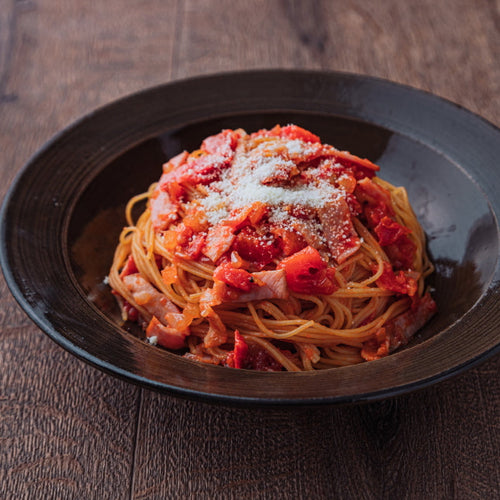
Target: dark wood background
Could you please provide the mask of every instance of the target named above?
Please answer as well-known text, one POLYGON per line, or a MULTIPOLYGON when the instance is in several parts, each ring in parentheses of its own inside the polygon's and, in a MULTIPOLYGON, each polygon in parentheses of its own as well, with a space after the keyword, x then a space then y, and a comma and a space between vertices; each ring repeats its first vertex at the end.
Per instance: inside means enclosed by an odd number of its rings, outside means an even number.
MULTIPOLYGON (((66 353, 36 328, 19 308, 0 279, 0 498, 135 498, 351 498, 355 499, 444 498, 483 499, 500 497, 500 360, 498 356, 451 380, 405 396, 363 406, 285 410, 225 408, 158 395, 107 376, 66 353)), ((424 89, 458 103, 500 125, 500 3, 494 0, 348 1, 185 0, 0 0, 0 197, 28 158, 57 131, 96 107, 144 87, 192 75, 236 69, 280 67, 333 69, 379 76, 424 89)))

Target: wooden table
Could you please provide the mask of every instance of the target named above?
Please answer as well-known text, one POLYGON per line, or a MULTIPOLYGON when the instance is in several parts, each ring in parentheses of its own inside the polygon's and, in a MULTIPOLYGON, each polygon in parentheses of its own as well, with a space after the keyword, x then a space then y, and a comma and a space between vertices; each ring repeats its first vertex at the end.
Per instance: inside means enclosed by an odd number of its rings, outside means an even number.
MULTIPOLYGON (((500 497, 500 360, 498 356, 453 379, 409 395, 362 406, 307 409, 237 409, 208 405, 155 394, 107 376, 63 351, 31 323, 0 280, 0 498, 148 498, 453 498, 478 499, 500 497)), ((331 69, 375 75, 424 89, 458 103, 500 125, 500 4, 498 0, 348 1, 110 0, 104 1, 0 0, 0 197, 4 195, 16 172, 45 141, 73 120, 103 104, 141 88, 192 75, 236 69, 279 67, 331 69)))

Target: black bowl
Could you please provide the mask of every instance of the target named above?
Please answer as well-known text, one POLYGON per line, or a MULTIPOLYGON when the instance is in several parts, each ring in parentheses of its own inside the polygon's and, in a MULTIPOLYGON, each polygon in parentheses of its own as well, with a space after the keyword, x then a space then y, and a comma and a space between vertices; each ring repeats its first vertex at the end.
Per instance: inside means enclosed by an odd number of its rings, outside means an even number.
POLYGON ((479 117, 451 103, 415 89, 364 76, 308 71, 267 70, 216 75, 171 83, 135 94, 97 110, 64 130, 34 156, 17 177, 3 204, 1 234, 1 262, 7 283, 17 300, 39 327, 66 349, 101 369, 151 389, 213 401, 241 404, 308 404, 365 401, 400 394, 455 374, 500 350, 499 245, 500 131, 479 117), (407 187, 412 204, 428 236, 429 250, 437 268, 432 280, 439 312, 403 350, 383 359, 355 366, 310 373, 263 373, 197 364, 162 349, 147 345, 136 332, 119 327, 116 304, 103 280, 108 271, 119 232, 125 223, 123 212, 126 201, 159 178, 163 161, 181 151, 195 149, 203 138, 224 128, 244 128, 250 132, 277 124, 294 123, 315 132, 324 141, 380 164, 382 179, 407 187))

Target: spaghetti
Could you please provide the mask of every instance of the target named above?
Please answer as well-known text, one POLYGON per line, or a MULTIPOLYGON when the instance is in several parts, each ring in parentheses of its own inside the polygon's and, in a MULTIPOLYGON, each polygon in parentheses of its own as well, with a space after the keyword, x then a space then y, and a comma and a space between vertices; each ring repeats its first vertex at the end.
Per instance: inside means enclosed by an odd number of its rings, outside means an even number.
POLYGON ((435 314, 436 306, 426 287, 425 278, 434 270, 425 250, 425 236, 410 205, 405 189, 389 184, 376 176, 379 166, 323 143, 313 133, 294 125, 247 134, 244 130, 225 130, 204 140, 199 150, 179 154, 164 165, 162 177, 145 193, 130 199, 126 211, 128 226, 123 229, 108 279, 119 302, 124 321, 136 321, 143 326, 149 342, 178 352, 191 360, 237 368, 298 371, 343 366, 382 358, 403 344, 435 314), (146 201, 146 207, 135 223, 132 216, 132 208, 146 201))

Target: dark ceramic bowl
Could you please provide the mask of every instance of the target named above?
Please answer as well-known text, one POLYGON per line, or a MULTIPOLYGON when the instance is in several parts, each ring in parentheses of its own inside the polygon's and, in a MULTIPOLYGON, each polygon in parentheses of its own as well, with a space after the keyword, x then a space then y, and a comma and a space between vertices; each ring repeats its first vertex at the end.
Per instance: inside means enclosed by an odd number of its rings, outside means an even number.
POLYGON ((38 152, 18 176, 3 204, 1 232, 1 266, 12 293, 36 324, 64 348, 100 369, 146 387, 182 396, 238 404, 303 404, 351 402, 377 399, 402 393, 447 378, 500 350, 499 264, 500 132, 494 126, 456 105, 420 91, 373 78, 347 74, 277 70, 224 74, 175 82, 135 94, 104 107, 71 125, 38 152), (428 236, 429 249, 437 269, 432 281, 439 312, 406 348, 386 358, 369 363, 311 373, 262 373, 196 364, 160 348, 149 346, 134 333, 118 327, 116 306, 108 288, 102 282, 107 273, 120 230, 124 224, 123 210, 127 200, 159 178, 162 162, 184 149, 195 149, 204 137, 224 129, 241 127, 251 131, 277 124, 297 123, 319 135, 323 141, 381 164, 380 177, 408 188, 410 199, 428 236))

